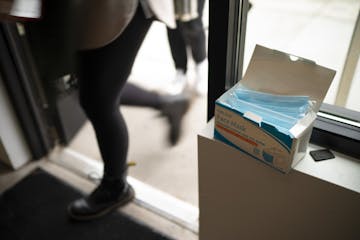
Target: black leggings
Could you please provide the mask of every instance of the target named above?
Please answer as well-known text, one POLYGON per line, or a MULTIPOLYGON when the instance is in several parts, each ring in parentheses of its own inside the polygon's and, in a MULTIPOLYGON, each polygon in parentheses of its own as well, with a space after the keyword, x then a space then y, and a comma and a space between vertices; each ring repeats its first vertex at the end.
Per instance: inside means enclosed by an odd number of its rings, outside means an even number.
POLYGON ((176 69, 182 69, 185 73, 187 70, 187 53, 186 46, 189 45, 192 53, 192 56, 195 62, 199 63, 206 59, 206 44, 205 32, 202 20, 202 18, 205 0, 198 0, 198 12, 199 16, 195 19, 185 22, 180 21, 176 21, 177 25, 177 29, 171 29, 167 28, 168 38, 172 55, 175 65, 176 69))
POLYGON ((120 98, 122 89, 131 71, 136 56, 141 45, 152 22, 152 19, 146 19, 140 7, 139 7, 134 17, 125 30, 117 39, 104 47, 98 49, 83 51, 79 53, 79 67, 78 67, 80 103, 86 114, 93 126, 96 134, 97 140, 104 164, 104 175, 113 178, 122 178, 126 173, 126 164, 128 148, 128 133, 126 124, 122 115, 119 110, 120 98))
POLYGON ((165 103, 163 97, 156 92, 150 91, 135 85, 127 81, 122 91, 120 102, 121 105, 124 105, 138 107, 147 107, 155 109, 161 109, 161 108, 165 103))

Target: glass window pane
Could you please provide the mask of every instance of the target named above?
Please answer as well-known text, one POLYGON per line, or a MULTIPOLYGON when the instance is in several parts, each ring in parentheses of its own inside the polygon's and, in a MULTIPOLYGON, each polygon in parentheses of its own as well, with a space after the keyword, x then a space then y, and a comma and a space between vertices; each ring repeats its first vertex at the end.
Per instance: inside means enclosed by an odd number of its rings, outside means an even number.
MULTIPOLYGON (((360 5, 360 1, 356 0, 336 0, 332 1, 322 0, 295 0, 291 1, 281 0, 265 1, 267 0, 251 0, 252 7, 248 13, 244 65, 244 71, 249 61, 254 48, 256 44, 286 52, 306 58, 314 61, 320 65, 336 70, 337 72, 329 91, 324 101, 326 103, 335 104, 338 89, 349 47, 353 35, 355 23, 358 16, 360 5)), ((355 88, 359 89, 359 66, 355 75, 346 106, 359 111, 360 100, 356 100, 356 92, 355 88)))

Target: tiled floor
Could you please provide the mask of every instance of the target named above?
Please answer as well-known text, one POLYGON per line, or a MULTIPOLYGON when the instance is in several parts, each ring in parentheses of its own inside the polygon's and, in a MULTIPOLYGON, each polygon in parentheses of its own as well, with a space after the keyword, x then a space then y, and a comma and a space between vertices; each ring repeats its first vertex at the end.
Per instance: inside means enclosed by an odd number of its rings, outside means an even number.
MULTIPOLYGON (((260 0, 252 0, 253 7, 249 13, 247 37, 245 53, 245 66, 249 59, 255 43, 294 54, 314 60, 319 64, 335 69, 338 73, 330 91, 325 101, 333 104, 336 93, 338 83, 356 17, 359 11, 360 1, 356 0, 299 0, 295 1, 279 0, 272 1, 260 0)), ((156 111, 147 109, 124 107, 122 109, 128 123, 130 135, 130 146, 129 159, 138 162, 137 166, 131 169, 130 175, 173 195, 194 205, 198 205, 197 186, 197 145, 196 134, 205 126, 206 112, 206 97, 199 97, 194 99, 193 103, 184 123, 184 134, 181 142, 175 147, 169 147, 166 142, 167 126, 163 119, 156 117, 156 111)), ((170 81, 174 73, 170 52, 166 38, 165 28, 159 23, 154 23, 141 49, 132 73, 130 80, 150 89, 160 89, 170 81)), ((69 147, 95 159, 101 159, 97 149, 94 135, 91 126, 87 123, 69 147)), ((352 99, 352 105, 360 110, 358 95, 352 99)), ((359 73, 353 85, 358 87, 360 80, 359 73)))

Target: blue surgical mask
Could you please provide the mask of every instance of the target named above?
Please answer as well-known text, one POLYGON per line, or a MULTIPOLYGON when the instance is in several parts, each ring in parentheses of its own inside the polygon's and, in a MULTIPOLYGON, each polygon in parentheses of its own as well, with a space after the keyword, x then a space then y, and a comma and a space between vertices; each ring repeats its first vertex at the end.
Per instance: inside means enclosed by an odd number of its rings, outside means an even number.
POLYGON ((251 112, 263 118, 261 121, 274 126, 280 131, 286 134, 289 134, 289 130, 302 118, 304 117, 311 108, 311 103, 308 96, 293 96, 277 95, 251 90, 246 88, 239 84, 236 88, 231 91, 225 101, 233 108, 239 110, 244 113, 247 112, 251 112))
POLYGON ((265 93, 251 90, 241 87, 234 89, 235 94, 237 98, 257 105, 274 111, 279 112, 285 115, 291 116, 295 118, 301 118, 305 116, 309 109, 309 96, 293 96, 277 95, 265 93))
POLYGON ((270 124, 276 127, 283 132, 284 132, 288 133, 288 129, 289 130, 297 123, 298 119, 285 115, 279 112, 275 112, 271 110, 267 109, 245 101, 232 97, 227 99, 227 102, 232 108, 237 109, 244 113, 247 112, 251 112, 261 117, 263 122, 270 124))

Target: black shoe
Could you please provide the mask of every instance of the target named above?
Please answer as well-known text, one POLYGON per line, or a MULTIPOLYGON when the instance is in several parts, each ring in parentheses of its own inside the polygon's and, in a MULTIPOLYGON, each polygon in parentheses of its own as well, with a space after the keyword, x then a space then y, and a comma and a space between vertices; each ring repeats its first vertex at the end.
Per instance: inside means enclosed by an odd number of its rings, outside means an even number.
POLYGON ((68 213, 71 218, 77 220, 83 221, 95 219, 101 217, 110 212, 126 204, 134 199, 135 193, 133 189, 129 184, 125 183, 125 185, 121 179, 121 183, 119 182, 120 180, 102 180, 101 184, 88 196, 83 198, 76 200, 69 205, 68 209, 68 213))
POLYGON ((163 97, 163 101, 164 103, 160 110, 161 110, 161 115, 165 116, 167 119, 169 123, 170 128, 169 133, 169 141, 171 145, 176 145, 181 135, 182 125, 182 120, 190 105, 190 98, 187 96, 183 94, 178 94, 180 95, 169 96, 163 97))

